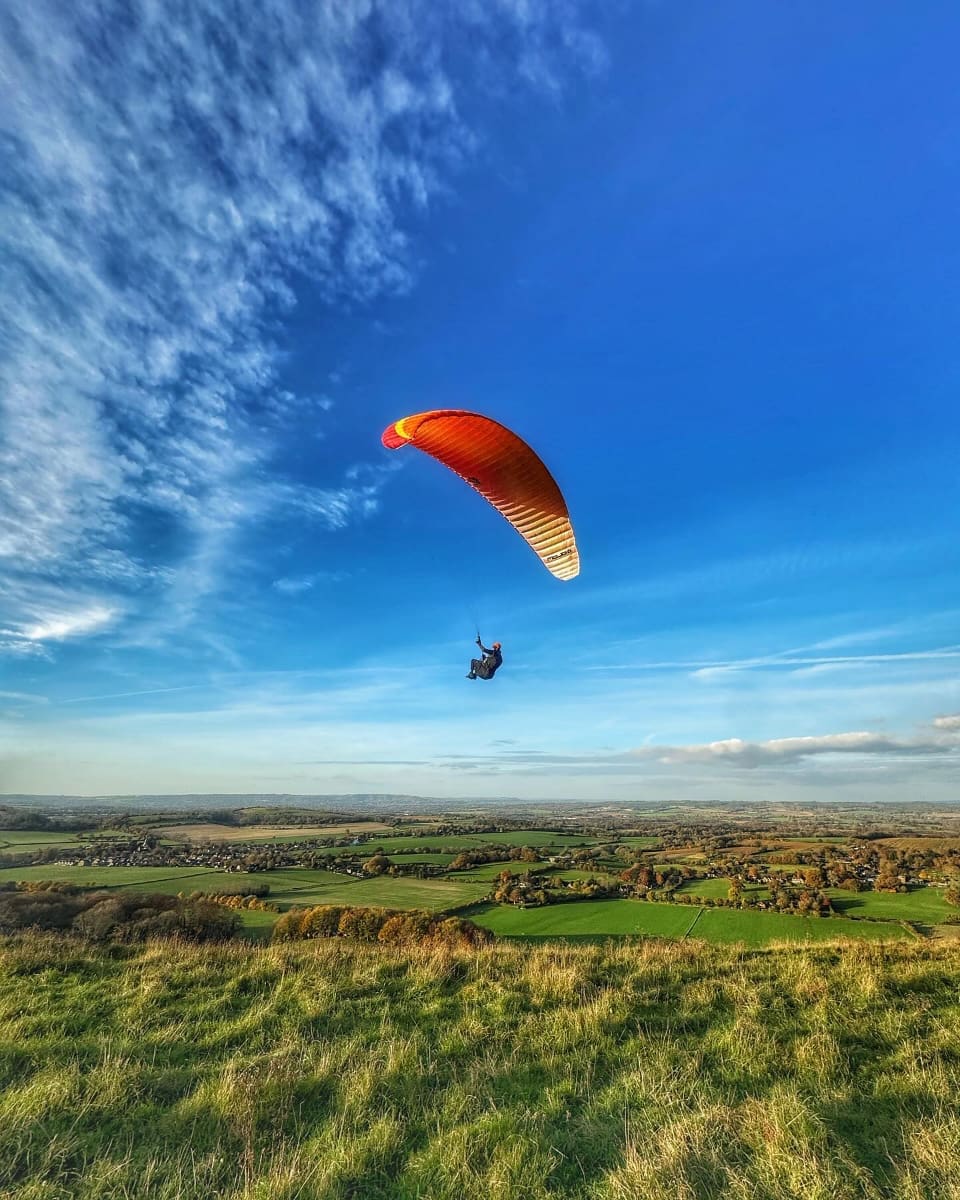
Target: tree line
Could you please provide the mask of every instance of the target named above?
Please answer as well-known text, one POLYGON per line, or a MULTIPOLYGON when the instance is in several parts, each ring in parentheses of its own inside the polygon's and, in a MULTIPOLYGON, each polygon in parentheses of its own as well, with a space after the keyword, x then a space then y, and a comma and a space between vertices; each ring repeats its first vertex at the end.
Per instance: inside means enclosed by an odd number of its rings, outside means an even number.
POLYGON ((240 925, 240 918, 235 912, 205 897, 94 890, 82 890, 71 885, 55 883, 0 884, 0 933, 14 933, 24 931, 56 932, 99 941, 140 941, 159 936, 175 936, 194 942, 223 941, 235 935, 240 925))
POLYGON ((271 940, 278 942, 337 937, 357 941, 394 945, 408 945, 447 946, 453 948, 470 948, 486 945, 494 940, 491 932, 464 918, 439 916, 421 910, 399 911, 376 907, 360 907, 325 905, 299 910, 292 910, 281 916, 274 926, 271 940))

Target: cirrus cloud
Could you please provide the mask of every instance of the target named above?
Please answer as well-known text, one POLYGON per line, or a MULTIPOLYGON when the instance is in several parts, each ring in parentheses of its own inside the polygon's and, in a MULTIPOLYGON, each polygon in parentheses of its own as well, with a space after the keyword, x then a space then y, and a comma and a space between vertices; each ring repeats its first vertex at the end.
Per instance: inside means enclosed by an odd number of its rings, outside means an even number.
MULTIPOLYGON (((277 321, 295 300, 291 279, 306 280, 330 303, 362 301, 411 286, 416 256, 404 228, 408 212, 426 207, 476 141, 458 111, 459 76, 447 66, 468 44, 487 77, 520 73, 541 88, 556 86, 560 58, 590 69, 599 55, 569 0, 439 9, 427 0, 329 0, 302 6, 268 0, 237 13, 222 0, 170 7, 139 0, 38 0, 7 12, 0 26, 0 571, 8 580, 0 601, 0 621, 18 630, 46 630, 48 593, 59 586, 105 591, 105 605, 132 615, 170 595, 167 611, 189 621, 198 597, 218 587, 232 538, 264 514, 292 508, 334 529, 369 515, 377 506, 378 482, 340 477, 316 487, 271 476, 277 439, 299 413, 323 414, 331 398, 295 395, 278 384, 277 321)), ((62 617, 57 637, 84 636, 105 624, 62 617)), ((0 649, 24 654, 23 644, 44 639, 14 632, 0 641, 0 649)))

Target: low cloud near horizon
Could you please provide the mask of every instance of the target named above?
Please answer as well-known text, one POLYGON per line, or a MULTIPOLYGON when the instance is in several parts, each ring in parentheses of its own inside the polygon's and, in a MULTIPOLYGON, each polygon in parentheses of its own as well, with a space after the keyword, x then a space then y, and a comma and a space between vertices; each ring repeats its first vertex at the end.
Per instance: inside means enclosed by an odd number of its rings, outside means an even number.
POLYGON ((960 714, 936 717, 930 726, 910 738, 872 731, 852 731, 813 736, 787 737, 753 742, 732 738, 698 745, 678 746, 648 746, 631 751, 633 757, 651 759, 667 764, 690 762, 726 763, 747 768, 764 765, 794 763, 819 756, 842 755, 915 757, 922 756, 956 756, 960 750, 960 714))

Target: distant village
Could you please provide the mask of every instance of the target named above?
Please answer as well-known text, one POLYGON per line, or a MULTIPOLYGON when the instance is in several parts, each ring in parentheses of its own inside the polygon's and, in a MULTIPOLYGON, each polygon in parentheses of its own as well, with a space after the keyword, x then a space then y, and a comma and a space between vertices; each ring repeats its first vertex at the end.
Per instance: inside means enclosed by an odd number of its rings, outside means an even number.
POLYGON ((680 889, 691 880, 721 878, 730 880, 728 895, 698 902, 828 914, 831 907, 824 888, 895 892, 929 884, 943 886, 960 872, 960 852, 952 849, 905 850, 864 839, 844 844, 808 843, 804 849, 777 851, 778 842, 758 837, 751 843, 740 835, 696 837, 689 830, 664 837, 658 849, 636 847, 615 841, 561 851, 527 846, 492 845, 460 852, 448 865, 415 860, 419 854, 449 847, 451 838, 434 832, 418 839, 418 846, 386 854, 378 848, 385 835, 360 835, 331 838, 306 837, 284 843, 202 840, 183 842, 164 841, 156 832, 138 832, 119 837, 92 835, 75 846, 31 847, 3 855, 5 866, 50 864, 95 867, 197 868, 249 874, 293 867, 327 870, 362 879, 375 875, 406 875, 424 878, 457 873, 488 863, 503 862, 503 870, 492 884, 493 899, 525 906, 556 902, 561 897, 633 896, 653 900, 691 901, 680 889), (568 868, 576 877, 565 880, 560 875, 568 868))

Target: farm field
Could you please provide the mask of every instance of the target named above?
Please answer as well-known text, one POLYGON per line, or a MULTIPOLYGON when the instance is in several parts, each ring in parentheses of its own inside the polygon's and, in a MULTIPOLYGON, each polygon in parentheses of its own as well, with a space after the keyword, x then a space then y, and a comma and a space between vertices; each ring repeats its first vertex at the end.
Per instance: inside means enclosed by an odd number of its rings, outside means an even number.
POLYGON ((575 835, 534 830, 483 833, 462 833, 432 834, 422 837, 408 835, 384 838, 373 838, 359 846, 349 848, 358 852, 373 851, 381 848, 387 853, 403 850, 417 850, 423 848, 454 853, 464 850, 493 846, 519 846, 569 848, 577 848, 595 843, 597 839, 582 835, 575 835))
POLYGON ((464 846, 461 839, 452 840, 451 835, 430 835, 423 837, 406 835, 391 837, 373 838, 360 844, 341 847, 327 848, 326 852, 339 853, 348 853, 368 856, 380 850, 388 854, 400 852, 433 852, 454 853, 464 846))
MULTIPOLYGON (((268 884, 271 890, 266 900, 283 912, 291 907, 309 907, 326 903, 404 909, 419 908, 435 911, 458 908, 475 902, 489 891, 490 882, 460 878, 422 879, 387 876, 360 879, 329 871, 294 868, 255 873, 227 872, 201 868, 71 867, 40 866, 0 870, 0 882, 56 880, 87 888, 110 888, 148 893, 241 892, 245 886, 268 884)), ((278 913, 244 909, 241 913, 244 928, 258 936, 267 936, 278 913)))
POLYGON ((660 845, 661 839, 653 836, 630 835, 623 837, 612 837, 597 839, 603 844, 609 844, 617 846, 624 845, 630 846, 639 849, 654 849, 660 845))
POLYGON ((327 871, 292 868, 248 874, 238 873, 225 874, 220 877, 230 882, 231 891, 238 888, 242 880, 249 880, 250 884, 269 883, 271 891, 268 900, 283 910, 292 906, 310 906, 324 904, 347 904, 353 906, 374 906, 401 909, 418 908, 441 910, 457 907, 474 902, 489 890, 489 883, 463 880, 459 877, 423 880, 415 878, 384 876, 362 879, 327 871))
POLYGON ((697 915, 697 908, 678 905, 658 904, 626 899, 603 899, 590 901, 575 901, 538 908, 523 910, 507 906, 493 905, 470 915, 470 919, 494 932, 498 936, 529 939, 566 938, 600 938, 619 935, 651 935, 665 937, 682 937, 697 915))
POLYGON ((272 841, 278 842, 304 840, 312 838, 339 837, 349 834, 368 834, 392 828, 383 822, 369 821, 349 825, 283 826, 253 825, 239 826, 208 823, 202 824, 162 825, 156 827, 154 831, 158 836, 171 841, 272 841))
POLYGON ((278 913, 266 910, 248 909, 241 909, 236 911, 241 921, 240 936, 251 941, 264 942, 269 940, 273 926, 278 918, 278 913))
POLYGON ((16 882, 59 881, 87 888, 122 888, 130 890, 162 892, 175 894, 182 890, 212 890, 222 881, 226 883, 239 877, 204 867, 96 867, 44 865, 25 867, 0 869, 0 882, 16 882))
POLYGON ((916 939, 896 922, 868 922, 835 917, 827 918, 812 918, 789 914, 758 912, 744 910, 704 908, 689 934, 691 938, 701 938, 712 943, 729 944, 740 943, 752 948, 759 948, 777 942, 833 941, 844 938, 891 941, 916 939))
POLYGON ((266 899, 283 910, 293 905, 306 906, 328 903, 353 903, 342 898, 348 892, 362 881, 340 873, 306 868, 285 868, 272 871, 246 873, 240 872, 221 874, 221 878, 226 881, 231 890, 242 890, 243 886, 270 885, 270 894, 266 899))
POLYGON ((489 891, 489 884, 477 881, 461 880, 456 876, 439 879, 424 879, 382 876, 356 882, 356 890, 351 892, 349 903, 359 905, 368 905, 402 909, 421 908, 433 911, 439 911, 458 907, 475 902, 489 891))
POLYGON ((21 846, 53 846, 77 844, 80 839, 80 834, 67 832, 22 830, 0 830, 0 850, 7 848, 15 848, 21 846))
POLYGON ((698 897, 707 898, 723 898, 727 896, 730 888, 730 880, 726 878, 706 878, 702 879, 686 881, 676 889, 676 894, 687 894, 698 897))
MULTIPOLYGON (((449 874, 448 879, 459 881, 465 880, 486 881, 489 885, 504 870, 509 870, 516 874, 524 869, 528 865, 510 862, 494 862, 490 863, 479 864, 462 871, 458 870, 449 874)), ((529 864, 530 868, 539 874, 549 874, 552 868, 545 864, 529 864)))
MULTIPOLYGON (((619 864, 616 872, 611 868, 607 868, 599 865, 592 869, 574 868, 569 868, 547 865, 541 873, 553 880, 584 880, 595 879, 609 884, 611 875, 623 870, 624 864, 619 864)), ((511 864, 511 868, 516 872, 517 866, 511 864)))
POLYGON ((389 856, 392 863, 401 866, 422 863, 446 866, 453 861, 456 856, 451 852, 415 852, 411 853, 399 853, 389 856))
POLYGON ((469 841, 464 844, 473 846, 494 845, 544 847, 574 848, 595 843, 600 839, 584 834, 571 834, 532 829, 464 835, 469 841))
POLYGON ((80 832, 35 830, 0 830, 0 855, 5 851, 37 849, 47 847, 74 846, 92 843, 118 835, 118 831, 110 831, 96 830, 80 832))
MULTIPOLYGON (((730 886, 730 878, 719 878, 715 877, 688 881, 680 885, 676 890, 676 894, 685 894, 706 899, 716 899, 728 897, 730 886)), ((770 895, 768 888, 762 885, 744 884, 743 889, 744 895, 756 900, 769 899, 770 895)))
POLYGON ((934 924, 945 921, 948 917, 960 915, 958 910, 947 905, 943 889, 934 887, 923 887, 904 893, 863 892, 853 893, 843 889, 831 888, 826 889, 834 908, 845 916, 872 918, 887 920, 903 920, 934 924))
POLYGON ((807 918, 795 915, 726 909, 701 909, 696 906, 623 899, 575 901, 526 910, 494 905, 471 915, 471 919, 503 937, 544 939, 549 937, 570 938, 640 935, 701 938, 713 942, 736 943, 757 947, 780 941, 834 940, 846 937, 891 940, 901 940, 912 936, 896 922, 867 922, 841 918, 807 918))

